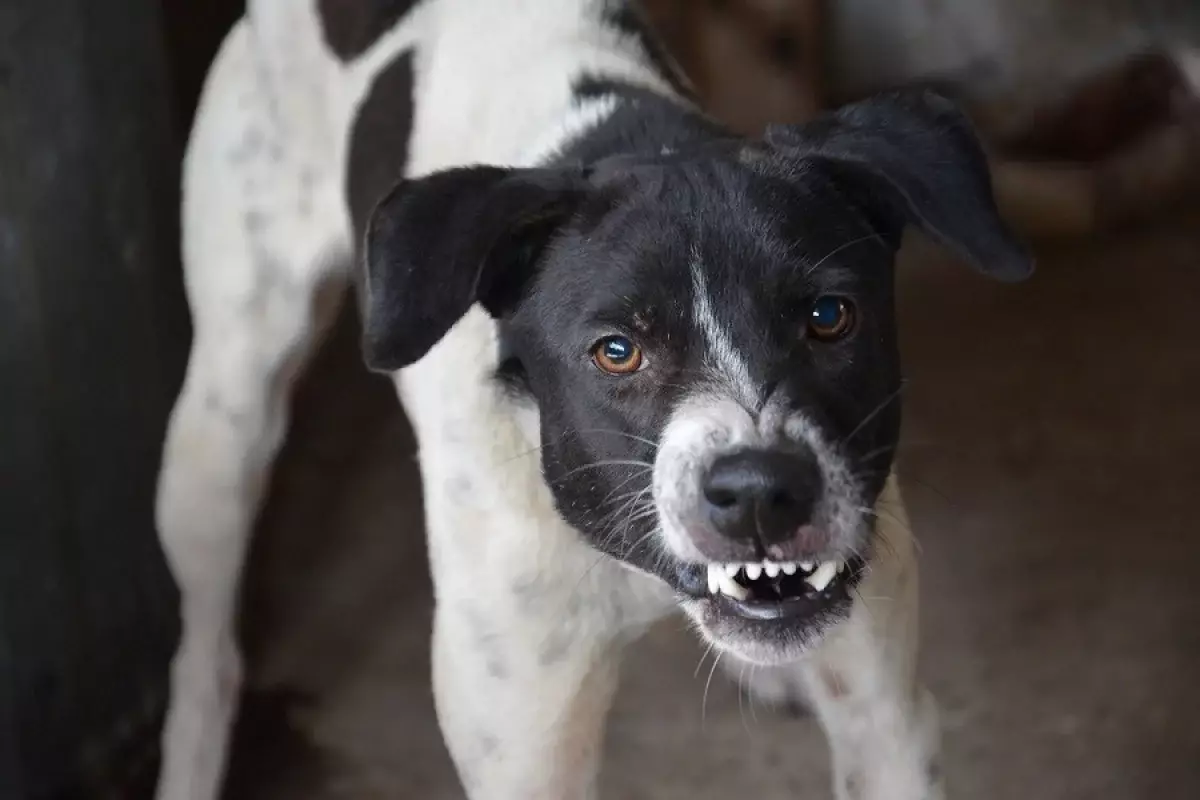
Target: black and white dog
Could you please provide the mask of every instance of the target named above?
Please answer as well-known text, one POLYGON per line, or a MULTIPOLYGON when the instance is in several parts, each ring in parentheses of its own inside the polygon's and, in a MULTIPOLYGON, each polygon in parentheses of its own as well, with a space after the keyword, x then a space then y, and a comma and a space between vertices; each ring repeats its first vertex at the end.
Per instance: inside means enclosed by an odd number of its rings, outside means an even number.
POLYGON ((253 0, 213 64, 186 157, 184 203, 186 280, 196 333, 186 380, 167 433, 157 512, 162 541, 182 592, 183 637, 176 657, 159 796, 163 800, 214 800, 241 678, 234 623, 238 576, 269 469, 285 432, 289 389, 332 313, 318 289, 359 281, 368 365, 391 373, 418 436, 437 608, 433 637, 434 687, 442 733, 472 800, 560 800, 592 797, 620 647, 661 616, 680 608, 727 660, 760 664, 758 690, 773 696, 802 691, 829 734, 839 799, 939 799, 935 710, 914 677, 917 566, 892 466, 901 415, 892 272, 903 229, 913 222, 988 275, 1007 280, 1026 276, 1031 262, 997 218, 984 156, 965 118, 943 98, 923 92, 883 95, 802 127, 776 127, 759 140, 738 139, 701 115, 633 8, 615 0, 253 0))

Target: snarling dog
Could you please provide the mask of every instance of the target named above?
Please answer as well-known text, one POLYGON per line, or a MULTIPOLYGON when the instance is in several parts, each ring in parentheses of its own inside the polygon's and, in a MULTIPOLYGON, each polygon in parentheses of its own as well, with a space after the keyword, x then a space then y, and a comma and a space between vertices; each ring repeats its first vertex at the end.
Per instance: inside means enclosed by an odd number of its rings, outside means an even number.
POLYGON ((184 195, 186 283, 196 332, 185 383, 168 427, 157 512, 162 541, 182 595, 183 635, 174 664, 159 798, 209 800, 217 796, 241 675, 234 623, 238 576, 272 460, 285 433, 289 389, 333 312, 322 289, 358 285, 367 365, 393 375, 418 443, 436 607, 433 641, 434 691, 441 730, 468 794, 475 800, 591 798, 620 649, 656 619, 679 608, 727 659, 765 665, 763 691, 786 685, 804 690, 831 740, 838 798, 913 800, 943 797, 936 772, 937 726, 932 703, 914 677, 917 572, 894 469, 901 381, 893 307, 893 267, 904 229, 913 223, 989 276, 1010 281, 1027 275, 1032 263, 997 217, 985 159, 969 123, 953 104, 930 92, 890 92, 802 126, 778 126, 749 141, 706 119, 632 7, 615 0, 252 1, 211 68, 186 157, 184 195))

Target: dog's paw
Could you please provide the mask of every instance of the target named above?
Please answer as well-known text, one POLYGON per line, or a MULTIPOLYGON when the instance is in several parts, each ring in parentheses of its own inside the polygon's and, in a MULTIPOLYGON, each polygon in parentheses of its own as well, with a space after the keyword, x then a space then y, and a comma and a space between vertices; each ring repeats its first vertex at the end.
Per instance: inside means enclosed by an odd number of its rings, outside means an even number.
POLYGON ((746 693, 758 704, 790 717, 803 718, 811 715, 811 704, 803 685, 800 666, 788 665, 766 667, 745 662, 727 653, 721 662, 723 670, 738 684, 740 690, 746 693))

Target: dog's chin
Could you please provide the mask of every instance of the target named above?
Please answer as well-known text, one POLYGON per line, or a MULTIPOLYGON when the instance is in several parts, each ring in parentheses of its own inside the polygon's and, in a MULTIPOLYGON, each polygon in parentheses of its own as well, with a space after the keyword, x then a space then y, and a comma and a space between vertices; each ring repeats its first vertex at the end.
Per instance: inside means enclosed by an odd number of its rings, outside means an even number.
POLYGON ((866 572, 866 563, 859 559, 851 559, 840 573, 819 591, 805 583, 803 571, 794 576, 777 576, 785 579, 781 586, 778 580, 770 584, 771 591, 752 592, 739 599, 721 591, 696 592, 697 573, 702 576, 707 588, 706 565, 680 565, 680 586, 684 588, 681 605, 703 636, 717 648, 730 652, 744 660, 763 665, 773 665, 796 660, 815 647, 829 630, 850 616, 854 602, 854 589, 866 572))

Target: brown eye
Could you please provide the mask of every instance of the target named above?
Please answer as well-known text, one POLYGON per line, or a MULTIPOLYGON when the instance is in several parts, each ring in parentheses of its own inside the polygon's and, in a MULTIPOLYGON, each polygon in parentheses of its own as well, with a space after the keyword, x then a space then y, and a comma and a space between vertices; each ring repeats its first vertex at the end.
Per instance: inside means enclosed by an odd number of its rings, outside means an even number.
POLYGON ((853 327, 856 315, 854 306, 844 298, 830 295, 818 297, 812 306, 808 322, 808 330, 811 336, 822 342, 829 342, 837 340, 848 334, 853 327))
POLYGON ((634 373, 640 368, 643 358, 641 349, 628 338, 620 335, 614 335, 603 338, 594 345, 592 351, 592 358, 597 367, 607 373, 615 375, 624 375, 634 373))

